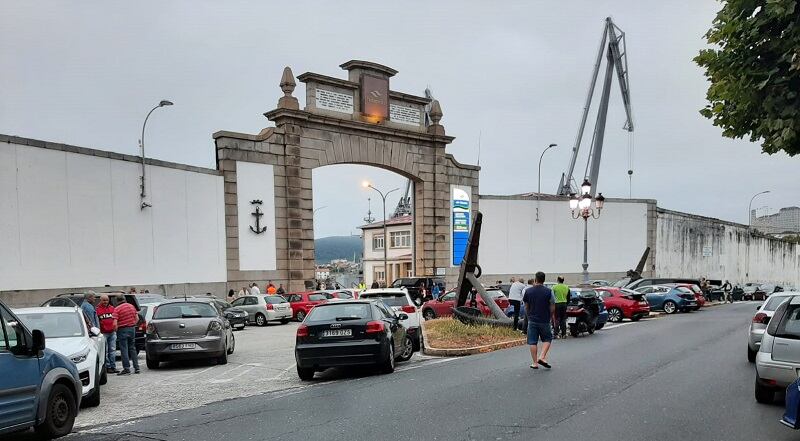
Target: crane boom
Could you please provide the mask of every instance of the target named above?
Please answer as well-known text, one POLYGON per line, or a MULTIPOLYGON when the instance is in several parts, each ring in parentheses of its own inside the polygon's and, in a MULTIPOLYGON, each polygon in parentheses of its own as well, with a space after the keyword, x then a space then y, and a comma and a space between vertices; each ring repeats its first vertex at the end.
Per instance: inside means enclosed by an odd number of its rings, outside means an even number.
POLYGON ((629 132, 633 132, 633 124, 624 32, 614 24, 611 18, 607 17, 593 70, 590 84, 568 168, 561 178, 557 191, 557 195, 568 195, 576 192, 573 175, 583 136, 604 53, 607 61, 599 107, 586 168, 585 175, 592 183, 592 191, 596 191, 599 172, 599 168, 602 152, 613 71, 616 70, 627 118, 626 122, 623 128, 629 132))

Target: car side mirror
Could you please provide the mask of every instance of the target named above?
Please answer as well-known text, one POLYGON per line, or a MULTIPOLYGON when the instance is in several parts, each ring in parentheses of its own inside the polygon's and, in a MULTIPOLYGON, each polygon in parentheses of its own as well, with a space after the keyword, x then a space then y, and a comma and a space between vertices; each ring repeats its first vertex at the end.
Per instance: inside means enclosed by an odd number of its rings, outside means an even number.
POLYGON ((402 321, 403 320, 407 320, 409 318, 407 314, 403 313, 401 313, 397 315, 398 319, 402 321))
POLYGON ((756 308, 757 312, 761 307, 762 305, 757 305, 756 308))
POLYGON ((93 337, 97 337, 101 335, 101 332, 99 328, 95 327, 91 327, 89 330, 90 335, 93 337))
POLYGON ((32 344, 30 349, 32 354, 37 354, 45 349, 45 335, 41 330, 35 329, 32 332, 32 344))

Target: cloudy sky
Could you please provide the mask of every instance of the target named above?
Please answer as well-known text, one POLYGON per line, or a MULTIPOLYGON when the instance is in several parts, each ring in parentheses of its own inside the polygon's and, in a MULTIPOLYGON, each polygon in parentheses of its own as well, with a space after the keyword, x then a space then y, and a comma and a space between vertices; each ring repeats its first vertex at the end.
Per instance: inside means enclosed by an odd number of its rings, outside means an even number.
MULTIPOLYGON (((269 124, 262 114, 276 105, 282 68, 290 65, 296 75, 309 71, 345 78, 338 65, 350 59, 370 60, 398 69, 391 89, 419 95, 429 85, 442 105, 447 132, 457 138, 448 149, 461 163, 477 163, 480 137, 481 194, 510 194, 536 190, 538 154, 550 143, 560 144, 544 157, 542 191, 553 192, 568 162, 605 16, 610 15, 627 34, 632 100, 635 120, 633 197, 657 199, 662 207, 746 223, 748 201, 755 192, 772 190, 757 200, 755 207, 798 205, 799 159, 780 154, 767 157, 755 143, 721 138, 720 130, 699 115, 708 83, 691 59, 705 44, 702 37, 720 6, 713 0, 617 0, 490 2, 225 1, 49 2, 0 0, 0 133, 136 154, 144 114, 163 97, 173 100, 176 106, 159 110, 147 124, 148 156, 206 167, 214 167, 212 132, 223 130, 257 133, 269 124)), ((352 234, 366 214, 368 194, 358 184, 366 178, 385 189, 404 188, 404 179, 391 173, 364 166, 333 166, 314 170, 316 208, 316 236, 352 234)), ((618 87, 614 85, 598 189, 610 197, 628 197, 628 138, 618 87)), ((580 158, 575 175, 582 175, 586 159, 580 158)), ((373 197, 373 212, 381 211, 373 197)))

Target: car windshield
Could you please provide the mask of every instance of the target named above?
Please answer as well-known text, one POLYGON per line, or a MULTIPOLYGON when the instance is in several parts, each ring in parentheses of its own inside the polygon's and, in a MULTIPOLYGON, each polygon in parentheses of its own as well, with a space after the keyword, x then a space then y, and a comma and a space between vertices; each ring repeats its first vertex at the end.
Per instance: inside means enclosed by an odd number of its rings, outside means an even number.
POLYGON ((85 335, 83 327, 81 323, 81 316, 76 312, 64 312, 62 313, 24 313, 18 314, 20 319, 28 329, 37 329, 42 331, 46 338, 55 338, 78 337, 85 335))
POLYGON ((410 304, 407 297, 405 293, 372 293, 368 294, 362 294, 361 299, 382 299, 388 306, 393 307, 400 307, 405 306, 410 304))
POLYGON ((311 294, 308 297, 310 302, 311 301, 320 301, 327 300, 327 298, 325 294, 311 294))
POLYGON ((334 321, 350 320, 371 319, 370 305, 363 303, 330 303, 313 308, 309 313, 305 320, 307 322, 334 321))
POLYGON ((623 278, 619 280, 618 280, 611 285, 614 287, 623 287, 627 285, 630 281, 630 278, 623 278))
POLYGON ((285 303, 286 301, 283 297, 279 296, 275 295, 277 296, 265 296, 264 299, 268 304, 278 304, 285 303))
POLYGON ((776 310, 782 303, 788 299, 792 298, 792 296, 771 296, 765 304, 762 311, 767 311, 772 312, 776 310))
POLYGON ((209 303, 189 302, 182 302, 178 303, 172 303, 160 305, 155 311, 153 319, 195 318, 202 318, 215 317, 217 314, 215 309, 209 303))

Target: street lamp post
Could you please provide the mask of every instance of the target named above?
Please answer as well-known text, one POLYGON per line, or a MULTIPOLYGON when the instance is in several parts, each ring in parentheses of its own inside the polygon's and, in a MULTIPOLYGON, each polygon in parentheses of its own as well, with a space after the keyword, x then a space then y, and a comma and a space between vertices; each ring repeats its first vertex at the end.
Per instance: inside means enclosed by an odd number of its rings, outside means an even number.
POLYGON ((580 197, 573 193, 571 194, 569 203, 571 211, 571 215, 573 219, 584 219, 583 256, 583 282, 587 285, 589 281, 588 264, 588 220, 590 217, 596 219, 600 217, 601 211, 604 205, 605 199, 600 192, 594 199, 591 195, 591 183, 586 178, 581 186, 582 195, 580 197), (594 209, 592 206, 592 201, 594 201, 594 209))
POLYGON ((389 242, 387 231, 386 216, 386 199, 389 194, 395 191, 399 190, 399 188, 395 188, 384 193, 379 190, 366 180, 361 184, 366 188, 370 188, 378 192, 382 199, 383 205, 383 238, 384 236, 383 253, 384 283, 388 285, 388 257, 387 253, 389 242))
POLYGON ((174 105, 172 101, 166 100, 161 100, 159 104, 149 111, 145 119, 143 124, 141 137, 139 141, 141 152, 141 166, 142 170, 140 182, 141 191, 140 194, 141 203, 140 208, 143 210, 151 205, 145 201, 146 194, 145 175, 145 149, 144 138, 146 125, 149 118, 153 111, 161 107, 174 105))
POLYGON ((538 168, 538 177, 537 196, 536 219, 537 223, 539 220, 540 195, 541 193, 541 167, 542 159, 547 150, 558 145, 554 143, 548 146, 542 153, 540 157, 538 168))
POLYGON ((769 192, 771 191, 767 190, 758 193, 753 196, 750 201, 748 208, 748 230, 749 230, 751 226, 751 222, 752 214, 751 216, 752 203, 754 199, 758 196, 762 194, 771 193, 769 192))

